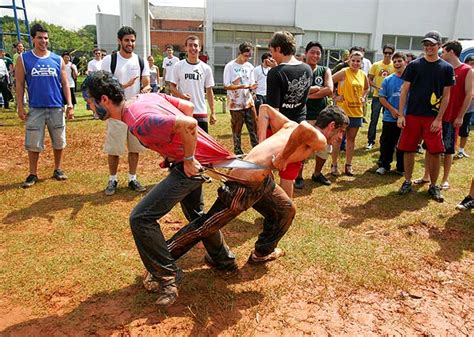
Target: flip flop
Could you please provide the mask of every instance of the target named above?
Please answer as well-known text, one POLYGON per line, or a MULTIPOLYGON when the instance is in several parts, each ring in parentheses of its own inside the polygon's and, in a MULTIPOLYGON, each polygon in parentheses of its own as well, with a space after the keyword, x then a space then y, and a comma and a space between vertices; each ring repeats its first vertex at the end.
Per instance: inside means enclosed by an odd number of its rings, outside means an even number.
POLYGON ((431 182, 429 180, 425 180, 422 178, 417 179, 413 180, 413 183, 416 185, 421 185, 426 184, 431 182))
POLYGON ((255 264, 259 263, 263 263, 277 259, 285 255, 285 251, 279 248, 275 248, 273 252, 265 256, 260 256, 256 255, 255 251, 252 251, 252 252, 249 258, 249 262, 255 264))

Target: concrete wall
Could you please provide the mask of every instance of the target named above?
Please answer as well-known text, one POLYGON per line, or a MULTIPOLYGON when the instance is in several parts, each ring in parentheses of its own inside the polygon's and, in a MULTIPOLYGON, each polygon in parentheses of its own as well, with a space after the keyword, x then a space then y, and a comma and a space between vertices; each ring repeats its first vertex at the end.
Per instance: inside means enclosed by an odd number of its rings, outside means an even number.
POLYGON ((120 16, 100 13, 96 13, 97 39, 98 43, 98 47, 107 50, 108 53, 110 53, 117 48, 117 32, 120 27, 120 16))
POLYGON ((131 26, 137 33, 135 52, 145 58, 151 52, 150 29, 149 6, 147 0, 120 0, 120 12, 121 26, 131 26))

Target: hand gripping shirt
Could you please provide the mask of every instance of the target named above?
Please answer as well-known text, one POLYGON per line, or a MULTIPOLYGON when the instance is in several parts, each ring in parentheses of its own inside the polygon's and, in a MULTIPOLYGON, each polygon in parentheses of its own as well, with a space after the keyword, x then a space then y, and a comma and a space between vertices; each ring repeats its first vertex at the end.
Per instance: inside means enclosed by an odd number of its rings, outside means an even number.
MULTIPOLYGON (((181 136, 174 130, 177 116, 186 116, 178 109, 179 99, 167 95, 151 93, 139 95, 135 101, 125 108, 122 117, 123 122, 126 123, 131 133, 136 136, 142 145, 158 153, 170 162, 181 162, 184 158, 184 148, 181 136)), ((210 136, 197 126, 197 141, 195 153, 195 157, 200 163, 204 165, 227 159, 235 158, 235 156, 210 136)))

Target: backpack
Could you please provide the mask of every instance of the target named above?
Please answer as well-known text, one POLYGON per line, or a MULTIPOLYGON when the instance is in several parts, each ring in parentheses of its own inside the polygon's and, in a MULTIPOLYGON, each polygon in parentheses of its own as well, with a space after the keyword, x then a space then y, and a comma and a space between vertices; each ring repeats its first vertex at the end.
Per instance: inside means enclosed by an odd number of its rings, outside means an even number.
MULTIPOLYGON (((115 53, 111 55, 111 62, 110 69, 112 74, 115 75, 115 72, 117 64, 117 53, 115 53)), ((140 83, 141 83, 143 68, 144 70, 144 62, 143 58, 139 55, 137 54, 139 62, 140 72, 140 83)))

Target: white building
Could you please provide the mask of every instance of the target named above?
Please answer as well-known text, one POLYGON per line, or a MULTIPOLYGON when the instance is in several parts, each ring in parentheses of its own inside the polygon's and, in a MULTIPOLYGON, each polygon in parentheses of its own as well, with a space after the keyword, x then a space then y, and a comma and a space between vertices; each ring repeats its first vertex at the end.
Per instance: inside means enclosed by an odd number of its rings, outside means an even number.
POLYGON ((386 43, 393 43, 398 50, 413 52, 418 55, 422 50, 421 41, 425 33, 431 30, 437 30, 447 39, 473 39, 474 33, 473 14, 474 0, 355 0, 351 1, 335 0, 242 0, 238 1, 224 0, 207 0, 206 9, 206 46, 210 59, 210 65, 214 67, 216 83, 221 83, 223 67, 227 62, 236 57, 238 45, 244 41, 249 41, 257 45, 253 63, 259 64, 259 56, 264 51, 273 32, 277 30, 288 30, 296 35, 298 45, 302 48, 311 40, 318 40, 327 51, 325 60, 325 64, 332 64, 338 60, 341 51, 355 45, 365 47, 369 57, 377 60, 381 58, 382 46, 386 43))

